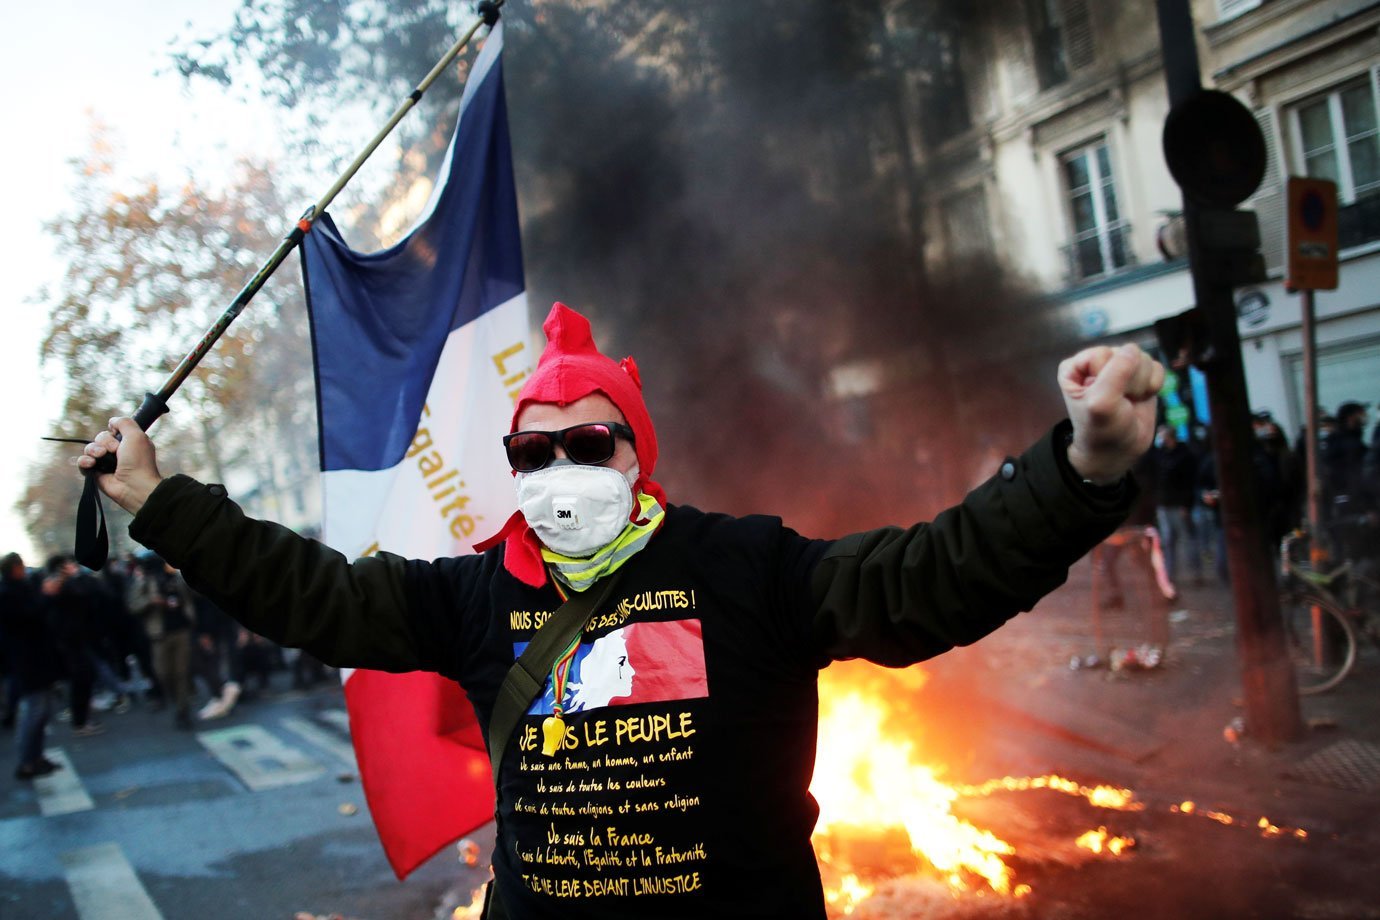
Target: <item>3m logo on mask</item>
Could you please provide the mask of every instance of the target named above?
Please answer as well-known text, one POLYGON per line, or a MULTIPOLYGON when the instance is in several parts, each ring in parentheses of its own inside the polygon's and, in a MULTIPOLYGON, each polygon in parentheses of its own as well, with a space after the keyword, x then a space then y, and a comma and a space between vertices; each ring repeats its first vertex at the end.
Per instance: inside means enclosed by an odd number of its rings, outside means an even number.
POLYGON ((552 508, 555 521, 560 528, 566 530, 578 530, 581 526, 580 517, 578 511, 578 498, 565 496, 552 499, 552 508))

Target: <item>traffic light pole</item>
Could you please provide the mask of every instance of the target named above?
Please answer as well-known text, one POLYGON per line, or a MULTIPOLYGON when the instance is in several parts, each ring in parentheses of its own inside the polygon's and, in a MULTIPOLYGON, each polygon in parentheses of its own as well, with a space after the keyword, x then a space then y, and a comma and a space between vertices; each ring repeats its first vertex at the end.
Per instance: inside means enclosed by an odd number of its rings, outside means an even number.
MULTIPOLYGON (((1238 650, 1248 731, 1271 747, 1298 739, 1303 731, 1292 663, 1287 652, 1273 571, 1274 558, 1264 539, 1251 453, 1253 438, 1232 283, 1210 259, 1203 240, 1205 208, 1185 193, 1184 213, 1196 305, 1207 342, 1198 344, 1208 382, 1212 440, 1220 493, 1219 506, 1236 613, 1238 650)), ((1162 56, 1172 110, 1202 92, 1194 29, 1189 0, 1157 0, 1162 56)))

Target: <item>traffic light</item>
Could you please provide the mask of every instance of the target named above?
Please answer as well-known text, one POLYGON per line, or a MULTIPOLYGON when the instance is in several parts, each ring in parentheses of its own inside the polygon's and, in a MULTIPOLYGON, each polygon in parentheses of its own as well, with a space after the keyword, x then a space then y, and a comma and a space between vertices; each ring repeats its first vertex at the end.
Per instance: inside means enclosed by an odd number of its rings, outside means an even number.
POLYGON ((1265 280, 1265 266, 1260 250, 1260 234, 1255 212, 1236 209, 1259 188, 1266 168, 1266 143, 1253 114, 1233 96, 1215 90, 1200 90, 1170 110, 1161 139, 1168 169, 1188 200, 1198 206, 1188 214, 1190 239, 1196 239, 1202 258, 1196 267, 1206 280, 1235 286, 1265 280))

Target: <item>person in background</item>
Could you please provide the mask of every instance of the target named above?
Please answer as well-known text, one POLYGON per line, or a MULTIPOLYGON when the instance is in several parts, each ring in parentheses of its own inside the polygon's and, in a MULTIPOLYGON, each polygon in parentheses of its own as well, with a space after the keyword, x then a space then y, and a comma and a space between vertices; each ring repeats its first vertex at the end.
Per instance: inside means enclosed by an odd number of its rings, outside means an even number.
POLYGON ((210 698, 197 713, 197 719, 204 720, 222 718, 232 711, 240 695, 240 685, 234 680, 225 681, 225 648, 234 641, 237 624, 205 596, 193 592, 193 604, 195 612, 195 635, 192 652, 194 673, 204 686, 210 698))
POLYGON ((1158 428, 1154 449, 1149 453, 1156 468, 1156 520, 1163 554, 1166 578, 1176 586, 1181 573, 1180 556, 1184 556, 1195 584, 1202 583, 1202 553, 1192 519, 1197 473, 1196 458, 1188 445, 1180 441, 1174 426, 1165 424, 1158 428))
POLYGON ((1331 552, 1343 559, 1364 559, 1374 554, 1377 540, 1377 511, 1380 507, 1380 496, 1372 487, 1365 474, 1365 461, 1368 449, 1364 438, 1368 417, 1366 404, 1350 401, 1338 406, 1336 432, 1328 439, 1326 449, 1320 449, 1321 482, 1324 500, 1323 509, 1331 552))
POLYGON ((1263 493, 1260 511, 1270 544, 1275 547, 1302 519, 1306 488, 1305 474, 1290 448, 1283 430, 1268 410, 1256 411, 1253 417, 1253 430, 1258 447, 1263 451, 1272 470, 1272 478, 1277 487, 1273 493, 1263 493))
POLYGON ((40 591, 47 600, 49 620, 57 645, 68 687, 68 700, 72 730, 75 735, 84 736, 100 734, 106 729, 91 717, 91 704, 96 678, 97 645, 99 638, 98 609, 98 587, 93 578, 83 575, 74 558, 69 555, 61 554, 48 558, 40 591))
POLYGON ((62 673, 57 646, 45 614, 43 597, 28 574, 22 558, 18 553, 9 553, 0 560, 0 630, 4 635, 4 650, 17 696, 17 763, 14 774, 17 779, 28 780, 54 772, 60 765, 44 757, 44 736, 51 716, 54 685, 62 673))
POLYGON ((132 613, 143 620, 153 646, 155 668, 160 676, 166 695, 174 710, 174 724, 177 729, 191 730, 191 633, 195 609, 189 589, 175 570, 156 555, 150 554, 141 558, 138 573, 131 583, 130 608, 132 613))

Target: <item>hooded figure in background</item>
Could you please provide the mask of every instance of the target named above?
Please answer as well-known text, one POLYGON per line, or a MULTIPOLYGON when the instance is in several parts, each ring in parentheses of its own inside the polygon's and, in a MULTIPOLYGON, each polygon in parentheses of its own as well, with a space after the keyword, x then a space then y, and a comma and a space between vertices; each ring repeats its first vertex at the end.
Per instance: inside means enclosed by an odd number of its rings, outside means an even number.
POLYGON ((834 660, 861 657, 888 666, 905 666, 983 637, 1062 583, 1071 565, 1119 526, 1138 492, 1127 472, 1151 442, 1163 369, 1134 346, 1089 348, 1061 364, 1058 379, 1070 417, 933 521, 827 539, 808 538, 769 516, 731 517, 673 503, 654 478, 658 444, 634 362, 601 355, 585 317, 558 303, 544 322, 547 348, 518 398, 510 433, 501 440, 514 473, 516 512, 476 556, 411 561, 385 552, 352 561, 277 524, 247 518, 221 487, 158 473, 153 444, 132 420, 118 419, 84 450, 83 468, 114 452, 117 470, 98 479, 102 491, 135 515, 129 533, 176 565, 192 585, 252 630, 339 667, 434 671, 460 682, 486 735, 506 673, 564 599, 616 578, 615 588, 556 662, 507 744, 494 752, 498 804, 489 918, 817 918, 827 913, 810 837, 819 811, 808 791, 817 739, 817 671, 834 660), (542 725, 563 710, 563 732, 543 739, 542 725))

